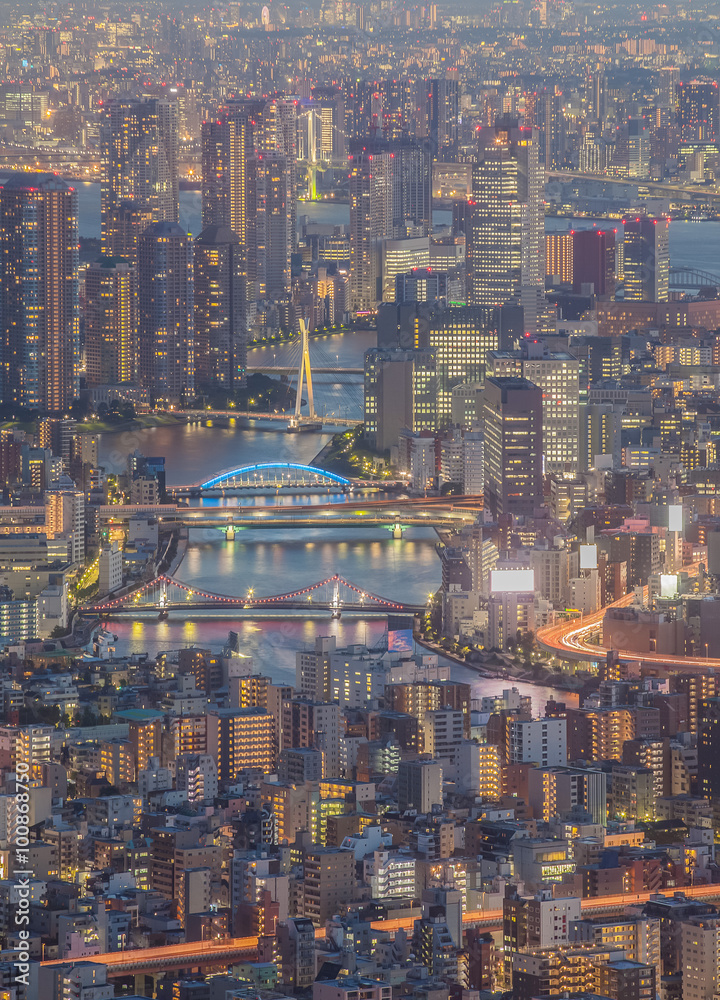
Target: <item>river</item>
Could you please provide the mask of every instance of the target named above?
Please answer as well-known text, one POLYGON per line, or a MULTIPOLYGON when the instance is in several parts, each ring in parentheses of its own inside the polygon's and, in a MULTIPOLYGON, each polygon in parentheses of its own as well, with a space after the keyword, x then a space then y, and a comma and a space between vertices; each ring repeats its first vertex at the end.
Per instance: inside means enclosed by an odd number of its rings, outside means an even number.
MULTIPOLYGON (((720 260, 720 222, 695 222, 678 220, 671 222, 669 230, 669 249, 670 261, 673 266, 683 266, 713 272, 720 270, 720 264, 713 263, 720 260)), ((100 238, 100 185, 95 182, 77 182, 79 197, 79 230, 82 237, 100 238)), ((312 203, 298 203, 297 210, 298 217, 307 216, 314 222, 336 225, 349 225, 349 205, 342 203, 316 202, 312 203)), ((179 211, 181 225, 195 237, 201 230, 201 201, 200 192, 183 190, 180 194, 179 211)), ((547 231, 564 231, 573 228, 590 228, 595 220, 587 218, 549 217, 545 220, 547 231)), ((436 224, 447 224, 451 218, 451 213, 443 210, 434 212, 433 219, 436 224)), ((615 219, 612 224, 621 229, 615 219)))

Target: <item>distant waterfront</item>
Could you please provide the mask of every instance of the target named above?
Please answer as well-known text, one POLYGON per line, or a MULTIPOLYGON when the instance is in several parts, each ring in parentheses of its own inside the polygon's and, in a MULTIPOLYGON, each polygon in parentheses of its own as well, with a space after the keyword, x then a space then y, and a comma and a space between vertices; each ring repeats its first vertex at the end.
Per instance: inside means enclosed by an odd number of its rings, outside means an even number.
MULTIPOLYGON (((714 271, 708 261, 720 260, 720 222, 693 222, 680 220, 671 222, 669 233, 670 260, 672 265, 714 271)), ((81 236, 95 238, 100 237, 100 184, 95 182, 78 182, 79 200, 79 227, 81 236)), ((326 201, 316 202, 298 202, 297 213, 299 217, 306 215, 314 222, 332 225, 349 225, 349 204, 326 201)), ((180 224, 196 237, 201 230, 201 196, 198 190, 180 190, 180 224)), ((589 218, 548 217, 546 224, 548 231, 560 231, 571 228, 591 228, 594 220, 589 218)), ((445 211, 434 212, 434 223, 448 223, 451 213, 445 211)))

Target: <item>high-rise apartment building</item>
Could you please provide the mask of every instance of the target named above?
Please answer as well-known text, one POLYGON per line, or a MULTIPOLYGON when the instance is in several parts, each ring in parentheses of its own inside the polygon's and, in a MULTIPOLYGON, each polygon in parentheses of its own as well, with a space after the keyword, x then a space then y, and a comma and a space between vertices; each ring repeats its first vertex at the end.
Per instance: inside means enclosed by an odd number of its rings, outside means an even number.
POLYGON ((448 158, 447 154, 455 145, 458 139, 460 115, 459 92, 459 81, 452 77, 452 71, 448 77, 427 80, 427 103, 428 133, 431 140, 434 159, 448 158))
POLYGON ((205 228, 197 238, 194 247, 194 307, 196 380, 201 385, 224 386, 229 392, 245 384, 246 376, 249 309, 249 293, 247 279, 247 248, 241 246, 239 237, 228 227, 213 225, 205 228))
POLYGON ((236 235, 245 253, 248 301, 286 298, 290 287, 290 258, 296 244, 296 201, 297 109, 294 101, 279 99, 266 100, 240 100, 229 103, 216 120, 206 121, 202 127, 202 152, 203 174, 202 207, 203 226, 229 227, 236 235))
POLYGON ((88 265, 85 277, 85 339, 86 377, 90 384, 112 384, 135 381, 137 367, 137 271, 129 262, 103 258, 88 265))
POLYGON ((194 336, 193 245, 190 236, 175 222, 156 222, 140 236, 138 251, 138 377, 153 399, 176 402, 195 389, 194 336))
POLYGON ((352 313, 369 313, 374 311, 382 298, 382 270, 381 253, 383 241, 394 236, 393 223, 393 164, 388 151, 372 152, 363 148, 352 152, 349 163, 350 185, 350 304, 352 313))
POLYGON ((534 763, 542 767, 565 765, 567 761, 567 727, 565 718, 544 718, 542 719, 514 721, 510 718, 507 725, 507 748, 506 757, 508 764, 534 763))
POLYGON ((353 852, 330 847, 313 847, 306 854, 303 866, 304 880, 304 916, 312 921, 315 927, 322 927, 337 911, 339 906, 351 902, 355 895, 355 860, 353 852))
POLYGON ((0 378, 0 398, 6 403, 58 414, 65 413, 79 389, 78 234, 78 207, 76 189, 55 175, 12 172, 0 181, 0 378))
POLYGON ((678 116, 682 140, 686 141, 715 142, 720 131, 720 108, 719 89, 716 81, 695 79, 677 84, 678 116))
POLYGON ((114 99, 108 103, 103 129, 103 147, 104 169, 101 206, 102 248, 104 254, 135 263, 139 233, 150 222, 178 222, 178 137, 176 104, 163 99, 141 100, 114 99))
POLYGON ((545 234, 545 270, 546 276, 556 279, 556 283, 573 283, 573 234, 568 232, 550 232, 545 234))
POLYGON ((542 402, 542 390, 526 378, 486 378, 484 411, 485 429, 485 494, 488 505, 494 516, 505 514, 531 514, 542 495, 542 402))
POLYGON ((325 755, 325 775, 330 778, 337 778, 340 773, 339 749, 340 709, 336 703, 329 704, 304 698, 297 698, 283 702, 282 707, 282 748, 310 747, 322 750, 325 755))
POLYGON ((468 239, 468 301, 474 305, 490 307, 513 301, 523 306, 525 331, 536 332, 538 314, 544 293, 545 255, 543 192, 543 170, 540 164, 537 130, 518 126, 516 121, 501 118, 494 127, 480 132, 476 162, 473 167, 472 193, 468 239))
POLYGON ((202 155, 202 221, 204 227, 215 225, 229 227, 239 236, 242 245, 246 244, 248 237, 248 202, 250 190, 250 170, 249 163, 255 152, 255 137, 258 117, 262 110, 262 101, 243 101, 233 103, 214 120, 203 122, 201 135, 202 155))
POLYGON ((265 709, 255 708, 239 709, 223 708, 210 711, 207 716, 207 750, 217 763, 217 777, 219 782, 234 781, 241 772, 252 771, 267 774, 273 769, 275 760, 273 718, 265 709))
POLYGON ((521 351, 513 352, 492 351, 488 355, 488 371, 495 377, 523 377, 542 389, 543 402, 543 437, 544 471, 577 474, 579 462, 579 363, 577 358, 567 352, 549 353, 545 344, 535 341, 526 341, 521 351))
POLYGON ((132 747, 135 758, 136 771, 145 769, 151 757, 161 757, 161 747, 162 725, 163 716, 161 712, 148 709, 130 709, 115 713, 115 717, 122 723, 127 723, 129 727, 129 741, 132 747))
POLYGON ((249 242, 250 276, 255 279, 255 298, 262 299, 280 300, 287 297, 290 289, 290 265, 294 242, 295 194, 293 185, 295 172, 294 160, 284 154, 271 151, 260 153, 250 161, 251 179, 249 242))
POLYGON ((667 302, 669 297, 669 254, 668 235, 669 219, 642 216, 624 220, 624 236, 623 245, 625 301, 640 302, 667 302))

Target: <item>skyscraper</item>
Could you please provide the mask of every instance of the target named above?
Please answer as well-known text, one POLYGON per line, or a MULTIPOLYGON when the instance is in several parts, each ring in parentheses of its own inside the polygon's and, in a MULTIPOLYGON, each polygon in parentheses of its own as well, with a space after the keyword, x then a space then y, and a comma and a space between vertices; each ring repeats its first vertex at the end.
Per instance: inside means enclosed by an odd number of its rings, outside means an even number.
POLYGON ((373 153, 364 147, 352 152, 350 159, 350 285, 351 311, 356 314, 373 312, 382 297, 381 280, 381 251, 383 239, 393 237, 393 177, 391 156, 387 151, 373 153))
POLYGON ((400 431, 406 428, 413 432, 434 431, 436 424, 435 358, 432 351, 371 348, 364 354, 364 417, 366 433, 376 450, 382 452, 396 445, 400 431))
POLYGON ((432 218, 431 149, 428 143, 415 142, 411 140, 399 140, 388 147, 392 162, 393 178, 393 225, 396 238, 402 238, 407 235, 424 236, 432 233, 432 218))
POLYGON ((457 143, 459 119, 459 81, 448 77, 443 79, 432 79, 428 81, 428 128, 434 159, 447 158, 448 151, 457 143))
POLYGON ((591 285, 594 295, 601 297, 614 298, 615 289, 616 230, 587 229, 574 231, 572 235, 573 291, 580 294, 591 285))
POLYGON ((175 222, 156 222, 140 236, 138 251, 138 357, 140 381, 146 386, 152 398, 177 403, 185 394, 194 391, 194 328, 193 249, 191 237, 175 222))
POLYGON ((624 220, 624 238, 623 242, 625 301, 668 302, 669 294, 669 259, 668 236, 669 220, 644 216, 624 220))
POLYGON ((216 120, 202 123, 203 188, 202 193, 203 225, 228 228, 235 233, 245 254, 249 301, 268 298, 282 299, 287 295, 290 285, 290 258, 296 243, 297 106, 294 100, 273 99, 269 101, 245 100, 230 103, 216 120))
POLYGON ((356 313, 373 312, 382 298, 382 248, 384 239, 427 236, 431 229, 431 167, 429 146, 409 141, 390 143, 370 138, 353 147, 350 161, 351 310, 356 313))
POLYGON ((567 352, 549 352, 545 344, 533 340, 523 342, 522 350, 517 352, 504 352, 494 351, 488 355, 488 371, 496 378, 521 376, 541 389, 543 401, 543 450, 545 462, 545 472, 570 473, 574 475, 578 472, 579 456, 579 363, 577 358, 567 352))
POLYGON ((78 210, 76 189, 53 174, 18 173, 7 174, 0 185, 0 391, 3 402, 56 414, 64 413, 78 392, 79 331, 78 298, 78 210))
POLYGON ((708 80, 692 80, 686 83, 677 83, 678 113, 682 141, 693 141, 714 142, 720 131, 720 109, 719 90, 717 82, 708 80))
POLYGON ((525 330, 536 332, 538 311, 544 292, 545 262, 543 193, 543 174, 538 155, 538 134, 536 130, 518 126, 516 121, 501 118, 492 129, 482 130, 478 143, 477 161, 473 168, 472 195, 468 255, 468 288, 470 305, 495 306, 514 300, 525 309, 525 330))
POLYGON ((134 214, 138 214, 138 227, 148 220, 178 222, 177 109, 172 102, 160 99, 142 101, 130 99, 117 99, 109 102, 105 118, 103 141, 104 171, 102 190, 102 248, 104 254, 135 262, 138 228, 128 224, 134 214))
POLYGON ((442 428, 450 425, 452 416, 452 393, 454 387, 463 383, 482 382, 485 376, 486 360, 489 351, 497 350, 499 339, 500 310, 470 307, 440 309, 432 319, 429 330, 421 345, 434 351, 436 360, 437 408, 437 427, 442 428))
POLYGON ((209 226, 195 240, 194 257, 195 351, 197 383, 204 385, 221 385, 230 391, 244 384, 247 355, 248 312, 246 268, 246 249, 241 247, 239 237, 227 227, 209 226))
POLYGON ((484 394, 485 449, 485 490, 486 500, 493 516, 512 514, 532 514, 534 507, 542 501, 542 390, 526 378, 486 378, 484 394))
POLYGON ((137 354, 137 271, 129 263, 111 258, 104 258, 90 264, 85 277, 85 344, 87 381, 93 384, 110 384, 134 381, 136 376, 137 354))
POLYGON ((271 299, 276 301, 284 298, 289 294, 291 257, 294 245, 295 192, 293 187, 295 174, 294 161, 288 157, 271 151, 259 154, 250 161, 251 181, 249 239, 249 277, 255 281, 255 294, 257 299, 271 299))

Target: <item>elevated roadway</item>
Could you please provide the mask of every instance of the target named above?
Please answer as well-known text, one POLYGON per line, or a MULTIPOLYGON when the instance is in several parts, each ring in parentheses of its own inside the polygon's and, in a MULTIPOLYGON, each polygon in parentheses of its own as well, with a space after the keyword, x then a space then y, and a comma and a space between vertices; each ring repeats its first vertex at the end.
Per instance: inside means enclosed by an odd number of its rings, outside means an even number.
MULTIPOLYGON (((140 973, 157 974, 167 971, 201 969, 225 966, 244 959, 257 958, 258 937, 241 937, 208 942, 193 942, 143 949, 88 955, 84 960, 106 965, 109 977, 131 976, 140 973)), ((623 912, 628 905, 646 902, 656 894, 644 892, 582 899, 581 908, 583 915, 592 916, 610 915, 623 912)), ((463 916, 463 926, 498 931, 502 928, 502 909, 482 911, 468 911, 463 916)), ((689 887, 681 890, 688 898, 712 901, 720 898, 720 884, 689 887)), ((412 930, 415 917, 409 916, 404 918, 372 922, 374 930, 394 932, 400 929, 412 930)), ((67 960, 42 962, 43 967, 67 964, 67 960)), ((325 928, 316 928, 316 938, 322 940, 326 935, 325 928)))
MULTIPOLYGON (((566 661, 591 662, 605 659, 610 648, 602 644, 603 623, 606 612, 611 609, 628 607, 636 602, 635 593, 629 593, 594 613, 575 620, 566 621, 539 629, 535 639, 543 649, 566 661)), ((680 670, 690 673, 704 673, 711 669, 720 670, 720 659, 694 656, 682 656, 626 649, 613 649, 620 659, 646 665, 680 670)), ((682 572, 692 577, 700 573, 699 563, 683 568, 682 572)), ((642 594, 647 598, 647 587, 642 594)))
POLYGON ((633 178, 620 178, 576 171, 549 171, 546 175, 546 180, 557 180, 566 182, 581 181, 627 187, 634 187, 647 191, 650 196, 657 197, 665 197, 678 202, 694 203, 696 202, 720 204, 720 192, 704 186, 685 186, 677 184, 633 178))
POLYGON ((123 523, 136 513, 157 517, 164 526, 194 528, 245 529, 334 528, 358 528, 422 526, 451 530, 473 523, 483 508, 483 496, 462 496, 445 498, 393 499, 349 501, 345 503, 261 506, 213 507, 195 507, 163 505, 157 507, 135 505, 127 506, 108 505, 100 508, 100 520, 106 524, 123 523))

